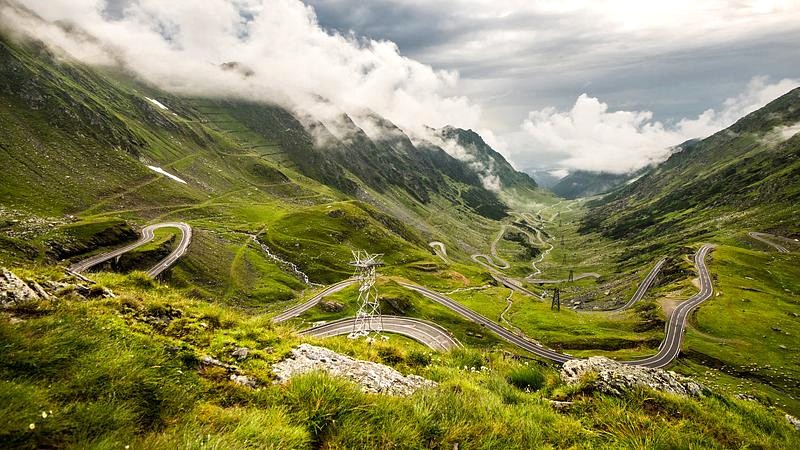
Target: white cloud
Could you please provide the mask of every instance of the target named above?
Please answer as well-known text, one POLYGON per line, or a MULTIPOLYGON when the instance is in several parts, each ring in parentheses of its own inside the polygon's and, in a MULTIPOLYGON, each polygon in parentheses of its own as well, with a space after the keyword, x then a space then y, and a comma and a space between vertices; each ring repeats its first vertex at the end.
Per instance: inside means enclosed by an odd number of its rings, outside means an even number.
POLYGON ((724 102, 721 111, 707 110, 694 119, 683 119, 673 125, 666 125, 653 119, 652 111, 608 111, 608 105, 586 94, 580 95, 571 110, 560 112, 551 107, 531 112, 521 126, 522 132, 516 141, 518 149, 512 156, 519 161, 535 160, 538 154, 558 154, 561 158, 554 165, 575 169, 600 170, 619 173, 637 169, 653 162, 660 162, 669 155, 669 148, 690 139, 706 137, 733 124, 736 120, 761 107, 800 84, 800 80, 784 79, 772 84, 764 77, 758 77, 751 80, 743 93, 724 102))
MULTIPOLYGON (((518 167, 557 167, 625 171, 664 158, 666 148, 689 138, 707 135, 724 127, 798 83, 788 79, 771 85, 763 78, 754 78, 744 93, 725 102, 719 110, 707 110, 696 118, 667 123, 655 121, 650 111, 612 111, 599 99, 582 94, 568 112, 546 107, 529 113, 518 133, 497 133, 531 109, 558 103, 524 95, 523 91, 541 90, 542 97, 561 79, 574 83, 600 79, 608 67, 637 69, 636 62, 651 62, 676 50, 684 52, 758 39, 771 33, 796 32, 800 1, 680 0, 664 3, 621 0, 595 1, 447 0, 434 4, 420 0, 406 1, 426 13, 425 27, 438 27, 457 38, 430 45, 419 53, 425 60, 447 67, 478 67, 488 71, 487 79, 461 81, 458 72, 439 70, 402 55, 395 43, 326 31, 319 24, 313 10, 298 0, 137 0, 127 2, 121 18, 110 19, 101 14, 105 0, 22 0, 25 5, 47 20, 73 22, 98 40, 29 18, 4 0, 0 0, 0 21, 90 64, 122 64, 149 82, 178 94, 232 96, 276 103, 334 125, 343 111, 361 125, 369 123, 361 113, 371 110, 421 138, 427 136, 425 127, 450 125, 477 130, 488 143, 518 167), (486 111, 462 94, 470 83, 496 83, 507 94, 487 102, 486 111), (220 64, 234 61, 254 71, 252 77, 220 68, 220 64), (494 102, 510 115, 491 123, 495 133, 486 126, 494 102)), ((489 167, 484 183, 494 187, 489 167)))
POLYGON ((0 3, 0 21, 90 64, 110 64, 117 60, 149 82, 174 93, 200 95, 225 95, 277 103, 321 120, 332 119, 343 111, 353 116, 372 110, 412 132, 427 126, 440 127, 448 124, 468 128, 478 126, 481 109, 464 97, 446 94, 458 84, 458 73, 439 70, 402 56, 394 43, 327 32, 320 27, 313 10, 297 0, 175 0, 168 2, 156 0, 140 0, 128 3, 120 20, 103 17, 104 0, 25 0, 25 5, 48 21, 71 21, 98 39, 97 43, 67 33, 51 23, 39 23, 11 6, 0 3), (234 61, 252 70, 254 75, 245 77, 237 71, 223 70, 219 64, 234 61))

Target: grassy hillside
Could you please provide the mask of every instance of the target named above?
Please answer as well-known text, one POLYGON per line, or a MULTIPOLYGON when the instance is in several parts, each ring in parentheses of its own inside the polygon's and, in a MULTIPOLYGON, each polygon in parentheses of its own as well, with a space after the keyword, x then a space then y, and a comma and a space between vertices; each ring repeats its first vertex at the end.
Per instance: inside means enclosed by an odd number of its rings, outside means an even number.
MULTIPOLYGON (((404 398, 364 394, 348 382, 317 374, 300 377, 285 385, 272 385, 269 367, 299 341, 287 328, 271 326, 268 316, 246 313, 188 298, 170 287, 154 285, 137 273, 96 277, 119 295, 116 299, 86 300, 64 296, 56 302, 28 306, 28 310, 11 311, 16 321, 0 320, 0 378, 0 412, 5 419, 0 426, 0 439, 16 449, 54 446, 112 448, 224 447, 229 448, 454 448, 612 447, 617 448, 719 448, 737 446, 792 449, 799 444, 797 435, 779 414, 755 403, 713 394, 697 400, 641 390, 619 397, 592 394, 579 386, 562 385, 553 368, 497 351, 459 350, 440 356, 396 338, 370 346, 346 339, 325 341, 325 345, 358 357, 388 364, 405 373, 415 373, 439 382, 439 387, 404 398), (257 390, 231 383, 224 369, 199 363, 206 354, 238 366, 240 371, 260 383, 257 390), (251 349, 248 358, 238 362, 230 353, 241 345, 251 349), (551 399, 573 402, 567 409, 553 409, 551 399)), ((22 273, 40 278, 61 275, 22 273)))
POLYGON ((800 235, 797 222, 798 136, 785 138, 783 127, 800 122, 797 90, 739 122, 731 129, 683 150, 648 175, 598 202, 557 200, 512 166, 472 131, 447 128, 437 132, 463 147, 469 156, 458 159, 433 143, 417 144, 387 120, 373 116, 369 134, 344 115, 335 133, 324 124, 300 119, 284 108, 241 100, 179 97, 143 84, 121 69, 78 66, 35 42, 20 43, 1 37, 0 46, 0 158, 0 264, 32 280, 63 280, 67 264, 134 240, 143 224, 185 220, 194 230, 188 252, 156 281, 139 272, 168 253, 178 240, 174 230, 160 229, 152 242, 88 274, 99 283, 89 293, 112 289, 117 297, 102 299, 64 288, 54 299, 6 308, 0 317, 0 441, 14 447, 273 448, 454 448, 620 447, 705 448, 726 447, 795 448, 799 439, 782 417, 783 411, 797 412, 797 286, 796 254, 777 255, 746 237, 746 230, 771 231, 790 237, 800 235), (283 386, 272 385, 271 365, 302 340, 295 331, 313 322, 352 315, 356 308, 353 288, 329 297, 337 308, 320 306, 280 327, 269 322, 273 314, 352 274, 351 251, 362 249, 384 254, 379 285, 383 312, 422 318, 445 326, 467 348, 440 355, 396 335, 372 345, 342 338, 325 341, 325 346, 441 382, 439 387, 405 399, 367 395, 341 380, 313 374, 283 386), (719 244, 710 263, 718 294, 693 317, 682 356, 672 368, 699 378, 714 389, 704 399, 686 399, 643 390, 612 398, 562 384, 553 365, 533 358, 453 313, 396 284, 408 279, 446 294, 504 326, 576 356, 603 355, 622 359, 653 353, 659 346, 668 309, 696 292, 690 256, 703 241, 719 244), (572 309, 617 306, 627 300, 657 259, 667 258, 664 268, 641 305, 625 313, 579 312, 572 309), (224 370, 199 363, 206 354, 233 364, 260 384, 257 390, 235 385, 224 370), (490 270, 470 258, 478 253, 509 261, 509 268, 490 270), (514 293, 497 283, 497 274, 518 279, 533 295, 514 293), (561 288, 563 309, 550 310, 552 288, 561 288), (251 349, 251 357, 236 362, 230 352, 241 345, 251 349), (591 274, 574 282, 543 283, 570 275, 591 274), (443 242, 448 256, 434 254, 429 241, 443 242), (555 409, 550 400, 572 401, 566 410, 555 409), (759 402, 735 399, 744 392, 759 402))
POLYGON ((166 220, 185 220, 199 230, 188 255, 168 276, 170 282, 194 287, 205 296, 221 295, 239 304, 253 305, 291 297, 303 289, 262 254, 249 235, 256 235, 283 258, 296 264, 316 282, 331 282, 350 275, 346 264, 351 249, 367 248, 387 253, 388 266, 395 267, 432 257, 427 241, 434 239, 452 241, 452 252, 483 245, 486 238, 479 229, 506 215, 507 207, 496 194, 485 189, 473 169, 434 146, 416 147, 391 122, 381 122, 393 139, 372 139, 350 121, 350 138, 345 142, 330 135, 324 147, 312 137, 309 127, 323 133, 324 124, 302 124, 288 111, 275 106, 235 101, 180 98, 149 87, 114 69, 96 69, 74 64, 36 43, 19 43, 4 37, 0 41, 0 127, 4 135, 0 148, 6 176, 0 186, 2 206, 12 220, 1 223, 0 263, 52 263, 64 258, 75 258, 134 237, 133 225, 166 220), (159 174, 148 166, 159 168, 185 182, 159 174), (121 225, 128 228, 123 236, 114 230, 121 225), (72 237, 78 228, 84 236, 72 237))
POLYGON ((800 137, 796 128, 800 120, 800 89, 795 89, 742 119, 732 126, 673 155, 665 162, 636 181, 592 204, 592 211, 583 221, 584 230, 602 229, 608 237, 630 239, 638 242, 657 239, 664 235, 689 237, 715 234, 721 229, 751 229, 765 231, 773 230, 782 235, 793 236, 800 230, 798 203, 800 197, 800 137))

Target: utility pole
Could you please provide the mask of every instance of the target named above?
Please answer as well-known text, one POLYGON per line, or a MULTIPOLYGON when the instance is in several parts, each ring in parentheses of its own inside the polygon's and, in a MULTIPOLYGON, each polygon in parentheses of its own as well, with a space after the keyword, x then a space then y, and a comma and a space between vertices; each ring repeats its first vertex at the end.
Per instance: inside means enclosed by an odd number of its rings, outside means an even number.
POLYGON ((555 310, 560 311, 560 293, 559 288, 555 288, 553 293, 553 297, 551 305, 551 310, 555 310))
POLYGON ((380 334, 383 328, 377 289, 373 286, 377 279, 376 267, 381 264, 380 260, 381 254, 370 254, 364 251, 352 251, 353 259, 349 264, 355 267, 354 277, 360 282, 358 299, 359 307, 352 330, 348 337, 352 339, 356 339, 363 336, 368 338, 371 333, 380 334))

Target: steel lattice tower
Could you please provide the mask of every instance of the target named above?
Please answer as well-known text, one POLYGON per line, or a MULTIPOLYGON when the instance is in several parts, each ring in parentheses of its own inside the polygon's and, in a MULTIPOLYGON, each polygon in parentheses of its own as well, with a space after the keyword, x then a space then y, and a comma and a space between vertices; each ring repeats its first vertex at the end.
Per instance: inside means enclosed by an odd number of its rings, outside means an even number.
POLYGON ((380 260, 381 254, 370 254, 364 251, 353 251, 353 260, 349 264, 355 267, 355 271, 354 278, 358 279, 360 283, 358 300, 359 304, 359 309, 355 317, 353 329, 347 337, 354 339, 363 336, 367 337, 372 333, 378 334, 382 331, 383 327, 377 290, 374 286, 378 275, 376 271, 376 267, 381 264, 380 260))

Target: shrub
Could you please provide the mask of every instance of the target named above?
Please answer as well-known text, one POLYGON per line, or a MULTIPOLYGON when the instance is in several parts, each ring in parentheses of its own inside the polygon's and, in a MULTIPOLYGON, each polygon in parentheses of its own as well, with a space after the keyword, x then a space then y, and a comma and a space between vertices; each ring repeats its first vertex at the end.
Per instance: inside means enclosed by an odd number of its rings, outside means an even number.
POLYGON ((507 374, 506 378, 509 383, 520 389, 528 391, 536 391, 542 388, 545 383, 545 376, 538 368, 531 366, 521 366, 514 369, 507 374))
POLYGON ((401 351, 395 347, 389 346, 383 346, 377 349, 378 356, 380 357, 382 362, 389 364, 398 364, 404 362, 405 358, 401 351))
POLYGON ((432 360, 430 353, 422 351, 416 350, 411 350, 408 355, 407 361, 410 366, 419 367, 425 367, 431 364, 432 360))

